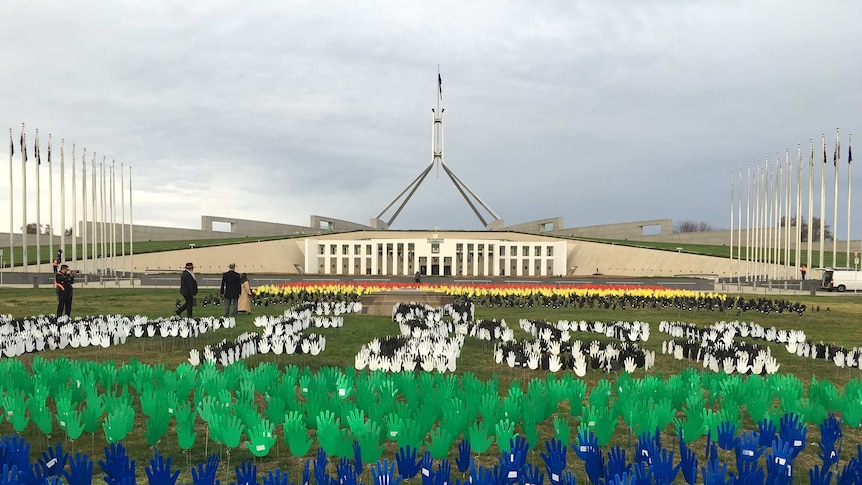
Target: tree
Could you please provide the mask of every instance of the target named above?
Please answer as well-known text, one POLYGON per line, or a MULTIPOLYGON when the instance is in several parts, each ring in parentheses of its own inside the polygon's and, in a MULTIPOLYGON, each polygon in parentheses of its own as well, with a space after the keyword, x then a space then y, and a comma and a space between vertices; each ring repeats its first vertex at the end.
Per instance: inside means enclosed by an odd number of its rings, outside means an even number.
POLYGON ((51 235, 52 233, 52 229, 49 223, 44 226, 43 233, 41 234, 47 235, 51 235))
POLYGON ((72 236, 73 232, 73 227, 68 227, 70 228, 65 229, 65 232, 64 230, 66 236, 72 236))
POLYGON ((713 231, 717 229, 710 224, 704 221, 682 220, 674 223, 673 232, 676 233, 685 233, 698 232, 713 231))
MULTIPOLYGON (((833 235, 828 224, 822 225, 819 217, 813 217, 813 226, 812 241, 819 241, 821 228, 822 227, 825 241, 833 241, 833 235)), ((803 217, 802 221, 800 242, 808 242, 809 225, 803 217)), ((797 219, 795 216, 790 219, 790 227, 796 227, 797 223, 797 219)), ((786 226, 786 218, 782 216, 780 223, 781 228, 786 226)))
MULTIPOLYGON (((35 223, 28 223, 26 227, 26 234, 36 234, 40 232, 41 232, 42 226, 35 223)), ((22 230, 25 228, 21 227, 20 229, 22 230)))

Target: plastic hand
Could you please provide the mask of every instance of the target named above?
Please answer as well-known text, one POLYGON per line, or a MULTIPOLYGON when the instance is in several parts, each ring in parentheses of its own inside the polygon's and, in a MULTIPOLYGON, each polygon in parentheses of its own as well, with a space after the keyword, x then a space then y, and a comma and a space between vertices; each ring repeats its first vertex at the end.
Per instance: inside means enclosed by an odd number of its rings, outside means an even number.
POLYGON ((94 463, 86 454, 76 453, 74 458, 69 461, 69 471, 63 470, 62 473, 65 478, 68 485, 91 485, 94 463))
POLYGON ((744 477, 743 469, 752 471, 757 468, 760 457, 764 452, 765 448, 760 446, 759 442, 760 440, 758 433, 752 431, 741 435, 735 440, 736 446, 735 450, 737 463, 737 468, 739 471, 740 477, 744 477))
POLYGON ((135 460, 130 460, 122 443, 111 443, 108 447, 104 447, 106 461, 99 461, 99 464, 105 474, 104 479, 108 485, 119 485, 126 477, 134 479, 135 473, 135 460))
POLYGON ((336 465, 336 471, 339 485, 357 485, 357 473, 349 459, 346 457, 342 457, 336 465))
POLYGON ((387 458, 382 463, 378 460, 376 467, 372 466, 371 470, 373 481, 373 485, 399 485, 402 480, 402 476, 395 477, 395 463, 389 463, 387 458))
POLYGON ((414 477, 419 471, 419 465, 416 460, 417 454, 417 450, 409 445, 398 449, 400 450, 396 453, 395 458, 397 464, 399 475, 403 478, 408 480, 414 477))
POLYGON ((809 470, 810 485, 828 485, 831 483, 833 472, 829 470, 829 466, 823 466, 822 468, 816 464, 814 468, 809 470))
POLYGON ((429 451, 425 451, 421 457, 420 462, 421 478, 423 485, 433 485, 432 472, 433 474, 433 458, 429 451))
POLYGON ((621 476, 626 475, 631 475, 631 464, 626 463, 626 451, 618 446, 611 448, 608 454, 605 473, 605 477, 613 477, 617 475, 621 476))
POLYGON ((738 476, 736 476, 731 472, 731 476, 735 481, 736 484, 743 485, 762 485, 764 482, 764 469, 758 465, 756 461, 747 461, 740 464, 738 461, 738 476))
POLYGON ((236 485, 252 485, 257 483, 257 466, 250 461, 243 461, 240 467, 235 467, 236 480, 237 478, 236 485))
POLYGON ((310 485, 311 473, 310 467, 312 462, 309 460, 305 460, 305 464, 303 468, 302 477, 302 485, 310 485))
POLYGON ((759 447, 770 447, 775 438, 777 430, 774 422, 768 418, 764 418, 758 422, 759 442, 759 447))
POLYGON ((314 476, 317 484, 329 484, 331 480, 326 471, 326 467, 328 462, 326 452, 321 448, 319 447, 317 457, 314 463, 314 476))
POLYGON ((508 453, 500 455, 498 459, 500 478, 500 483, 509 483, 519 481, 520 475, 520 464, 523 459, 521 455, 521 451, 516 451, 514 447, 514 439, 511 440, 512 446, 511 451, 508 453))
POLYGON ((219 455, 214 453, 208 457, 205 467, 203 463, 198 463, 197 467, 193 467, 191 471, 194 485, 220 485, 220 480, 216 479, 216 475, 220 460, 219 455))
POLYGON ((566 466, 566 455, 568 447, 564 445, 562 441, 555 439, 551 439, 544 442, 548 453, 540 453, 541 458, 543 459, 548 477, 551 485, 561 485, 563 471, 566 466))
POLYGON ((354 458, 354 466, 357 473, 360 473, 363 468, 363 465, 361 455, 361 448, 359 442, 354 440, 353 444, 354 458))
POLYGON ((526 462, 527 455, 529 450, 529 445, 525 437, 519 435, 510 440, 510 463, 514 457, 519 457, 516 464, 519 469, 523 467, 526 462))
POLYGON ((543 484, 544 480, 544 475, 539 467, 529 464, 525 466, 523 476, 522 474, 521 483, 523 485, 539 485, 543 484))
POLYGON ((820 426, 821 437, 819 445, 821 450, 819 456, 823 462, 826 469, 837 462, 839 457, 836 448, 836 444, 842 435, 841 426, 841 422, 831 412, 820 426))
POLYGON ((573 446, 580 459, 584 461, 586 474, 591 483, 598 484, 600 480, 603 470, 602 455, 598 447, 598 437, 591 431, 585 430, 578 434, 578 443, 573 446))
POLYGON ((433 475, 433 485, 448 485, 451 472, 451 467, 450 463, 448 459, 443 459, 440 463, 437 470, 433 475))
POLYGON ((469 440, 466 438, 459 443, 458 448, 458 456, 456 459, 456 465, 458 469, 462 474, 466 472, 469 468, 471 461, 471 449, 469 440))
POLYGON ((651 465, 656 484, 669 484, 673 483, 681 467, 681 464, 673 465, 673 451, 662 448, 660 452, 655 454, 651 465))
POLYGON ((247 431, 250 441, 244 444, 252 454, 257 457, 266 456, 274 444, 276 439, 273 433, 274 425, 269 420, 264 418, 253 427, 247 431))
POLYGON ((154 456, 150 461, 150 465, 144 468, 150 484, 171 485, 175 485, 181 470, 176 470, 172 475, 171 470, 171 459, 169 456, 166 461, 163 456, 159 454, 157 450, 154 450, 154 456))
POLYGON ((695 485, 697 478, 697 471, 699 463, 695 453, 688 447, 681 433, 679 434, 680 460, 681 469, 684 478, 689 485, 695 485))
POLYGON ((800 422, 799 416, 793 413, 787 413, 780 419, 780 430, 779 437, 790 444, 790 450, 795 458, 806 447, 807 428, 804 423, 800 422))
POLYGON ((717 441, 720 448, 727 450, 734 448, 734 440, 736 432, 736 424, 726 421, 722 421, 717 428, 717 441))
POLYGON ((263 485, 289 485, 289 480, 288 473, 283 471, 278 467, 273 474, 273 470, 269 470, 268 474, 263 477, 263 485))
POLYGON ((58 442, 55 449, 50 447, 45 451, 42 452, 38 462, 41 467, 45 477, 56 476, 61 474, 66 465, 69 455, 64 451, 60 442, 58 442))
POLYGON ((704 482, 704 485, 731 485, 734 481, 731 477, 726 484, 724 480, 727 475, 727 463, 721 463, 717 460, 711 460, 701 470, 704 482))
POLYGON ((773 476, 784 478, 784 476, 792 480, 792 463, 794 456, 791 444, 778 437, 772 444, 772 454, 767 456, 766 462, 770 478, 773 476))
POLYGON ((642 461, 643 462, 637 462, 633 464, 633 470, 635 478, 634 483, 636 485, 652 485, 653 481, 652 469, 647 463, 642 461))

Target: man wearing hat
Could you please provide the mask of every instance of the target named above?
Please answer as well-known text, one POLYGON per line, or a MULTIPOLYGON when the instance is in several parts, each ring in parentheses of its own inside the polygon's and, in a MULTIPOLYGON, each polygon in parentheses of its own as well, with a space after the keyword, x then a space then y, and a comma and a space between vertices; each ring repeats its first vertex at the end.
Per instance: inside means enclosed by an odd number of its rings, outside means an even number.
POLYGON ((193 273, 194 267, 193 263, 187 262, 181 276, 180 291, 186 302, 176 310, 176 314, 180 315, 185 309, 187 318, 191 318, 194 304, 194 298, 198 291, 198 286, 193 273))

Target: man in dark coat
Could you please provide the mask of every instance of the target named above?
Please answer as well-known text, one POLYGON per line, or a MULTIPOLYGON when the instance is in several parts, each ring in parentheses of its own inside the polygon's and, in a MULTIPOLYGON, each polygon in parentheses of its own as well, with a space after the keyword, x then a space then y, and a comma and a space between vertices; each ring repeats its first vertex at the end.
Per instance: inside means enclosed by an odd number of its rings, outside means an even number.
POLYGON ((228 271, 224 273, 221 282, 220 293, 225 301, 224 317, 229 317, 231 306, 233 306, 233 311, 232 316, 236 318, 238 309, 238 299, 240 295, 242 283, 240 275, 235 270, 235 263, 230 263, 228 271))
POLYGON ((181 295, 185 298, 185 303, 176 310, 176 314, 179 315, 184 311, 186 311, 186 316, 191 319, 194 302, 194 298, 198 291, 198 286, 193 273, 194 267, 193 263, 186 263, 185 268, 181 276, 180 289, 181 295))
POLYGON ((56 314, 57 318, 64 314, 70 318, 73 295, 74 273, 69 269, 68 265, 62 264, 55 272, 55 286, 58 298, 58 305, 56 314))

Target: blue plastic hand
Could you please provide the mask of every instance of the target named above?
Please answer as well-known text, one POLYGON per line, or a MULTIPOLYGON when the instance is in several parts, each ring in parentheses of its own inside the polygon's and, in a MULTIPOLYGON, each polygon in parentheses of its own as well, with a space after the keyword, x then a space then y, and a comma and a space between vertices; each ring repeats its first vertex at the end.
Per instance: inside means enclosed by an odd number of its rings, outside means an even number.
POLYGON ((220 485, 220 480, 216 479, 216 475, 220 461, 219 455, 214 453, 208 457, 206 464, 198 463, 197 467, 193 467, 191 471, 194 485, 220 485))
POLYGON ((653 481, 652 468, 648 466, 647 462, 637 462, 633 464, 633 470, 635 478, 633 484, 634 485, 652 485, 653 481))
POLYGON ((236 481, 236 485, 257 485, 257 465, 255 465, 250 461, 243 461, 240 466, 235 468, 236 481))
POLYGON ((62 472, 68 485, 92 485, 92 476, 94 465, 94 463, 86 454, 76 453, 74 458, 69 461, 69 470, 62 472))
POLYGON ((449 485, 449 481, 451 473, 451 467, 450 463, 448 459, 443 459, 438 467, 436 471, 433 475, 433 485, 449 485))
POLYGON ((510 440, 510 462, 516 455, 519 459, 517 463, 517 468, 519 469, 523 467, 526 462, 527 455, 529 450, 529 444, 524 436, 518 435, 511 439, 510 440))
POLYGON ((399 474, 403 479, 412 479, 419 471, 419 465, 416 460, 417 454, 417 450, 409 445, 405 447, 400 447, 398 452, 396 453, 395 458, 399 474))
POLYGON ((515 447, 513 446, 508 454, 504 453, 498 457, 500 479, 500 483, 510 483, 519 481, 520 475, 521 464, 523 460, 521 456, 521 451, 515 451, 515 447))
POLYGON ((373 485, 399 485, 402 480, 401 476, 395 477, 395 463, 389 463, 387 458, 382 463, 378 461, 375 468, 373 465, 371 469, 373 481, 373 485))
POLYGON ((831 483, 833 472, 829 470, 828 466, 821 467, 816 464, 814 468, 809 470, 810 485, 828 485, 831 483))
POLYGON ((759 442, 760 438, 758 433, 752 431, 741 434, 735 441, 736 445, 735 451, 737 468, 739 474, 737 481, 741 480, 760 469, 759 464, 759 460, 766 448, 760 446, 759 442))
POLYGON ((722 421, 717 428, 718 446, 724 450, 729 450, 734 448, 734 440, 736 433, 736 424, 728 421, 722 421))
POLYGON ((784 483, 791 483, 793 474, 792 462, 795 456, 790 443, 778 438, 772 443, 772 454, 767 455, 766 461, 768 473, 768 480, 775 485, 780 485, 784 483))
POLYGON ((353 444, 354 458, 354 466, 357 474, 361 472, 363 468, 363 464, 361 456, 361 450, 360 445, 358 441, 354 440, 353 444))
POLYGON ((717 459, 713 459, 707 462, 706 466, 701 468, 701 472, 703 477, 704 485, 730 485, 735 481, 731 478, 725 483, 725 477, 727 477, 727 464, 719 462, 717 459))
POLYGON ((562 485, 576 485, 576 478, 572 471, 570 470, 566 470, 563 476, 563 478, 562 485))
POLYGON ((820 426, 820 430, 821 436, 819 446, 821 451, 819 456, 823 462, 825 467, 828 468, 837 463, 839 458, 839 453, 835 446, 842 435, 841 426, 841 422, 831 412, 825 421, 820 426))
POLYGON ((548 477, 551 485, 561 485, 563 471, 566 466, 566 455, 568 447, 564 445, 561 440, 551 439, 545 442, 547 453, 540 453, 541 458, 543 459, 548 477))
POLYGON ((420 464, 421 478, 423 485, 433 485, 433 480, 432 476, 433 472, 433 458, 430 453, 427 449, 423 454, 420 460, 420 464))
POLYGON ((790 450, 794 458, 806 447, 807 429, 804 423, 800 422, 799 416, 793 413, 787 413, 780 419, 780 430, 779 437, 790 444, 790 450))
POLYGON ((697 473, 699 462, 694 452, 686 444, 681 431, 679 434, 680 460, 681 471, 686 482, 690 485, 695 485, 697 481, 697 473))
POLYGON ((842 469, 841 473, 839 473, 837 483, 839 485, 854 485, 852 484, 862 483, 862 459, 862 445, 857 445, 857 457, 852 457, 842 469))
POLYGON ((775 438, 777 430, 773 421, 767 418, 764 418, 758 422, 759 442, 759 446, 764 447, 770 447, 775 438))
POLYGON ((656 485, 671 484, 673 483, 681 467, 681 464, 673 465, 673 461, 674 452, 664 448, 663 447, 660 452, 655 454, 652 458, 652 462, 651 466, 656 485))
POLYGON ((157 448, 154 451, 154 456, 150 461, 150 465, 144 469, 150 484, 169 485, 175 485, 181 470, 177 470, 171 475, 171 459, 169 456, 166 461, 163 456, 159 454, 157 448))
POLYGON ((459 443, 458 450, 458 456, 456 459, 456 465, 458 469, 462 474, 466 472, 469 468, 471 460, 471 449, 470 445, 469 440, 465 438, 459 443))
POLYGON ((310 485, 311 473, 311 460, 306 460, 303 468, 302 477, 302 485, 310 485))
POLYGON ((622 474, 617 474, 607 480, 607 485, 632 485, 634 482, 635 476, 625 473, 622 474))
POLYGON ((611 448, 608 454, 605 473, 604 477, 614 477, 618 474, 621 478, 624 475, 629 476, 629 478, 633 479, 631 472, 631 464, 626 462, 626 450, 616 445, 615 447, 611 448))
POLYGON ((43 477, 48 477, 61 475, 65 467, 69 457, 68 453, 64 451, 60 442, 56 443, 56 449, 49 447, 46 451, 42 451, 38 463, 42 470, 43 477))
POLYGON ((337 479, 337 483, 341 485, 356 485, 357 481, 356 477, 357 475, 353 465, 347 457, 342 457, 336 466, 337 479))
POLYGON ((267 475, 263 476, 263 485, 290 485, 289 480, 288 473, 283 471, 278 467, 273 474, 273 470, 269 470, 267 475))
POLYGON ((470 474, 470 482, 474 485, 495 485, 497 481, 492 471, 481 466, 476 467, 471 465, 470 474))
POLYGON ((135 476, 135 460, 130 460, 122 443, 115 442, 104 448, 105 452, 105 461, 99 461, 99 464, 105 474, 104 480, 109 485, 119 485, 128 477, 134 480, 135 476))
POLYGON ((591 483, 595 485, 599 484, 603 470, 603 457, 601 452, 598 447, 598 440, 596 435, 591 431, 583 430, 578 436, 578 443, 573 445, 575 451, 579 458, 584 461, 586 474, 591 483))
POLYGON ((29 474, 30 464, 30 445, 22 436, 16 435, 7 435, 2 437, 2 446, 0 446, 3 450, 5 454, 5 458, 4 463, 17 468, 18 472, 23 472, 26 470, 29 474))
POLYGON ((329 476, 326 471, 327 463, 328 463, 327 458, 326 452, 321 448, 319 447, 317 457, 314 463, 314 476, 317 484, 323 485, 325 484, 329 484, 331 480, 329 476))
POLYGON ((759 466, 757 462, 749 462, 744 463, 742 467, 738 468, 739 476, 735 476, 731 471, 730 475, 735 481, 735 485, 763 485, 765 476, 764 469, 759 466))
POLYGON ((524 469, 524 471, 521 476, 520 485, 543 485, 544 477, 544 473, 542 473, 540 468, 531 464, 527 464, 524 469))

